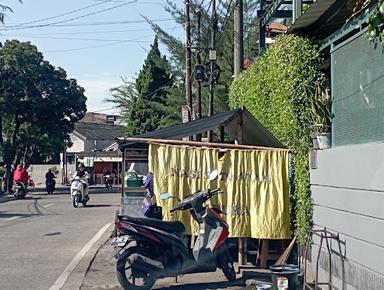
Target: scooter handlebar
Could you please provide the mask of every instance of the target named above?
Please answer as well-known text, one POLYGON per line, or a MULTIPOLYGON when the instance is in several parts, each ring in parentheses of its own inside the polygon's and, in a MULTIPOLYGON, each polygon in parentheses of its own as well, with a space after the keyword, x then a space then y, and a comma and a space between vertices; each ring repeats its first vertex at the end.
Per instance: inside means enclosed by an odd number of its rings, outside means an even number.
POLYGON ((172 209, 171 208, 170 213, 176 212, 175 211, 179 210, 179 207, 177 207, 172 209))
POLYGON ((185 199, 179 202, 178 206, 170 210, 170 213, 172 213, 178 210, 183 210, 192 208, 192 200, 199 197, 204 199, 201 201, 204 202, 210 198, 216 193, 220 191, 220 188, 216 188, 218 189, 210 190, 208 188, 208 190, 196 193, 189 196, 185 199))

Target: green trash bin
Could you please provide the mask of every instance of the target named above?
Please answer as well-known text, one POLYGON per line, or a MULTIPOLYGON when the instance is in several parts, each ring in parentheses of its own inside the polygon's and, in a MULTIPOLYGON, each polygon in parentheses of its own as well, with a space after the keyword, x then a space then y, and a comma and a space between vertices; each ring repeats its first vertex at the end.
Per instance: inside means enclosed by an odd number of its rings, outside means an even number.
POLYGON ((142 177, 138 176, 136 172, 130 171, 132 172, 127 172, 125 178, 125 185, 128 187, 140 187, 144 184, 143 183, 142 177))

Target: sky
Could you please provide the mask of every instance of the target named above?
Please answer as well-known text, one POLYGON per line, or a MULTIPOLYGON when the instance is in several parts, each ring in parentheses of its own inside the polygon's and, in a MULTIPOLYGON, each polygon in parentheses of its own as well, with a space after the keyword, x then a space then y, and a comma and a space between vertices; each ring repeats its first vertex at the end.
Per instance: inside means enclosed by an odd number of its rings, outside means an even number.
MULTIPOLYGON (((154 38, 154 34, 149 25, 142 17, 145 16, 152 20, 167 31, 183 40, 183 26, 175 23, 170 15, 164 8, 165 0, 23 0, 21 4, 15 0, 0 0, 0 4, 11 6, 13 13, 7 12, 4 25, 0 25, 0 41, 3 42, 7 39, 17 39, 21 41, 28 41, 37 46, 38 50, 44 54, 45 59, 55 66, 65 69, 69 78, 75 78, 86 91, 88 111, 110 114, 117 113, 112 104, 105 101, 109 94, 109 89, 122 84, 122 78, 135 78, 142 66, 147 53, 154 38)), ((160 46, 161 53, 166 54, 165 48, 160 46)), ((176 4, 182 0, 174 0, 176 4)))

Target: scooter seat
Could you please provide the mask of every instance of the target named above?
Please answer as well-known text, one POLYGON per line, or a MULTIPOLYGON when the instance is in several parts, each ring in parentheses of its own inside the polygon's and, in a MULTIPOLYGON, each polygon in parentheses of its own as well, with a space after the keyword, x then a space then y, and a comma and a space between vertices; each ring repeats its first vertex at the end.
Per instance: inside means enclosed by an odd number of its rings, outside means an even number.
POLYGON ((128 216, 122 216, 122 219, 126 221, 132 222, 138 224, 148 226, 152 226, 156 228, 175 233, 180 233, 185 231, 185 229, 184 224, 179 221, 162 221, 157 219, 149 218, 136 218, 128 216))

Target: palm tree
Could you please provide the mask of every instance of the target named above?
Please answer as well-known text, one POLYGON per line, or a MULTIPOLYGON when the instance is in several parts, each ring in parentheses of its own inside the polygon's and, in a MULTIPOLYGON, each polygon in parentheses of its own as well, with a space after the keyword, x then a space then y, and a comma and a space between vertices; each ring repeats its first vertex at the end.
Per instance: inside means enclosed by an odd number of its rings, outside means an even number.
MULTIPOLYGON (((4 18, 5 16, 7 11, 12 12, 14 11, 8 6, 0 4, 0 23, 4 23, 4 18)), ((17 0, 21 3, 22 3, 22 0, 17 0)))

